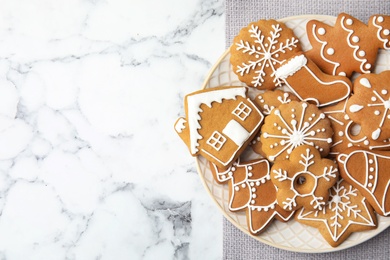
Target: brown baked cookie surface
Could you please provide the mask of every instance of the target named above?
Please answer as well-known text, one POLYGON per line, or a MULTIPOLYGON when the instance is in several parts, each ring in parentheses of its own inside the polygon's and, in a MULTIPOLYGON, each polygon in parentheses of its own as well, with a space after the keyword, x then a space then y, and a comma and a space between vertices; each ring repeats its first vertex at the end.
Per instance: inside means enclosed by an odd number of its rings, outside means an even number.
POLYGON ((283 84, 282 82, 274 77, 275 70, 286 60, 301 50, 298 38, 294 35, 293 31, 284 24, 271 19, 272 20, 262 20, 251 23, 246 27, 241 29, 239 33, 234 39, 230 51, 231 56, 230 61, 233 67, 233 70, 240 80, 250 86, 259 89, 272 89, 283 84))
POLYGON ((355 188, 344 180, 340 179, 330 190, 329 202, 324 206, 322 210, 310 210, 303 208, 297 212, 294 219, 301 223, 317 228, 321 234, 331 246, 336 247, 339 245, 349 237, 351 233, 361 231, 375 229, 377 225, 377 218, 372 208, 363 195, 355 188))

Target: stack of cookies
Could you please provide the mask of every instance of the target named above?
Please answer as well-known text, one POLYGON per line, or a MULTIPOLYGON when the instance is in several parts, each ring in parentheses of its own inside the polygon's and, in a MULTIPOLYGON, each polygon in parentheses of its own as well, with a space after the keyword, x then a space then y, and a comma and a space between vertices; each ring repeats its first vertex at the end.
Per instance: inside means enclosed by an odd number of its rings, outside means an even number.
POLYGON ((273 220, 288 221, 293 218, 300 223, 316 227, 330 245, 335 247, 340 244, 353 232, 375 229, 377 225, 376 215, 390 216, 390 70, 374 74, 378 49, 390 50, 390 15, 373 15, 366 24, 347 14, 341 12, 333 26, 314 20, 307 22, 306 32, 312 48, 303 53, 299 40, 285 24, 274 20, 262 20, 251 23, 236 36, 230 49, 230 60, 234 72, 246 86, 224 86, 198 91, 185 96, 185 116, 175 122, 175 129, 193 156, 202 156, 207 159, 216 182, 229 185, 229 210, 234 211, 246 211, 248 230, 253 234, 261 234, 273 220), (251 149, 257 154, 259 159, 247 161, 242 155, 245 149, 251 149), (247 94, 250 87, 255 94, 253 99, 247 94))

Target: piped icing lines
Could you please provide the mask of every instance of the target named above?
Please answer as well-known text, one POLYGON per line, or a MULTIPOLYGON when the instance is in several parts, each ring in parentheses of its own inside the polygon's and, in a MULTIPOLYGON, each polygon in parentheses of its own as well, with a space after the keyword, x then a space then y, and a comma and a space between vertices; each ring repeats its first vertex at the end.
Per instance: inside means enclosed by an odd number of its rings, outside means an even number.
POLYGON ((276 70, 275 77, 281 79, 300 100, 314 103, 319 107, 321 107, 341 101, 347 98, 351 92, 352 84, 347 77, 330 75, 323 73, 313 61, 305 56, 305 54, 299 54, 286 61, 281 67, 276 70))
POLYGON ((280 90, 276 90, 270 91, 271 90, 266 90, 265 92, 260 94, 255 97, 254 102, 260 109, 261 112, 265 115, 269 115, 273 109, 277 108, 282 104, 287 104, 291 102, 292 101, 299 101, 299 100, 293 93, 280 90))
POLYGON ((387 140, 390 136, 390 71, 385 71, 379 74, 373 74, 361 75, 355 80, 354 87, 354 95, 347 101, 347 113, 352 120, 360 124, 364 133, 373 140, 382 141, 387 140))
POLYGON ((371 24, 377 29, 376 34, 377 38, 382 44, 381 48, 388 50, 390 49, 390 16, 389 16, 374 15, 370 17, 369 25, 371 25, 371 24))
POLYGON ((262 123, 264 117, 257 107, 246 95, 247 91, 247 87, 231 87, 225 86, 197 91, 187 95, 184 102, 186 118, 179 118, 175 124, 175 130, 187 146, 192 156, 201 155, 210 161, 218 165, 218 167, 226 169, 239 157, 254 136, 258 131, 262 123))
POLYGON ((376 215, 364 196, 355 188, 342 179, 340 179, 330 190, 329 202, 324 206, 322 210, 310 210, 303 208, 296 214, 295 219, 299 222, 318 228, 321 234, 331 246, 335 247, 342 243, 351 233, 361 231, 373 229, 376 227, 377 223, 376 215))
MULTIPOLYGON (((353 49, 353 58, 360 63, 360 64, 359 68, 361 72, 366 73, 370 73, 370 69, 372 68, 372 64, 368 63, 368 61, 365 57, 367 53, 363 50, 362 50, 360 45, 359 44, 360 40, 361 41, 359 36, 355 33, 354 27, 354 23, 359 22, 351 17, 349 17, 345 15, 341 15, 341 20, 340 24, 343 30, 347 32, 346 40, 348 44, 349 47, 353 49)), ((366 27, 363 24, 359 26, 363 26, 366 27)))
POLYGON ((265 122, 261 129, 261 134, 260 139, 262 143, 262 150, 270 161, 274 161, 278 159, 283 159, 288 158, 292 151, 297 147, 303 145, 310 145, 319 150, 322 156, 326 156, 328 154, 332 141, 333 130, 331 128, 329 120, 326 118, 325 114, 320 112, 318 108, 314 105, 303 102, 292 101, 288 104, 279 105, 279 108, 273 110, 271 114, 265 118, 265 122))
POLYGON ((379 48, 389 49, 389 38, 390 20, 388 16, 372 16, 367 25, 354 17, 345 13, 338 14, 338 16, 334 26, 330 26, 318 21, 312 20, 307 23, 307 30, 308 38, 313 48, 306 53, 325 73, 350 77, 353 72, 364 73, 369 73, 373 70, 379 48))
POLYGON ((338 170, 337 166, 332 160, 326 159, 322 159, 318 150, 311 146, 304 145, 297 148, 291 154, 290 159, 276 162, 271 169, 271 180, 278 187, 277 198, 278 203, 284 210, 296 210, 302 207, 314 210, 322 210, 326 203, 329 196, 328 189, 334 185, 338 177, 338 170))
POLYGON ((377 213, 383 216, 390 216, 390 151, 372 151, 356 148, 350 148, 339 155, 337 159, 339 166, 341 176, 359 190, 367 199, 377 213))
POLYGON ((265 159, 257 159, 245 162, 236 161, 228 170, 224 171, 219 170, 215 165, 211 165, 214 177, 216 177, 219 182, 229 182, 229 211, 235 211, 246 210, 247 216, 248 228, 251 233, 256 234, 261 233, 272 221, 275 218, 282 221, 286 221, 291 218, 293 214, 292 212, 288 212, 279 207, 276 200, 276 188, 270 180, 270 163, 265 159))
MULTIPOLYGON (((329 68, 324 70, 325 71, 330 74, 333 75, 341 75, 346 76, 345 72, 339 72, 341 73, 337 74, 337 71, 340 66, 340 63, 336 61, 330 59, 326 57, 325 53, 327 53, 330 57, 335 54, 333 53, 335 52, 334 48, 330 47, 328 49, 328 41, 322 40, 321 41, 320 36, 324 36, 327 31, 328 30, 324 28, 330 28, 330 26, 320 26, 313 22, 313 24, 310 29, 308 23, 308 35, 309 33, 313 36, 311 37, 315 40, 311 40, 312 46, 316 46, 314 43, 314 41, 319 44, 318 51, 321 58, 323 62, 320 63, 325 64, 327 64, 320 67, 323 68, 329 68)), ((317 59, 314 61, 318 63, 317 59)), ((314 49, 312 49, 313 53, 314 49)), ((313 56, 316 57, 316 55, 313 56)))
POLYGON ((249 25, 241 30, 239 34, 234 38, 233 43, 230 49, 231 55, 231 61, 234 71, 243 82, 250 86, 260 89, 272 89, 278 86, 281 86, 282 82, 273 76, 276 69, 288 58, 295 53, 301 50, 299 43, 292 30, 286 27, 285 25, 274 20, 260 20, 249 25))

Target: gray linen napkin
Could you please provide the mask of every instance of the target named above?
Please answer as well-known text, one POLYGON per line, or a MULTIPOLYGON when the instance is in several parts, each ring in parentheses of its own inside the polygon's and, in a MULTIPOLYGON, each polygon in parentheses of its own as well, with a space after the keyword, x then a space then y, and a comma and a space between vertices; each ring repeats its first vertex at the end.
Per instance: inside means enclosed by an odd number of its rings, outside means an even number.
MULTIPOLYGON (((277 19, 290 16, 309 14, 316 14, 337 16, 338 13, 345 12, 354 16, 367 23, 370 14, 385 14, 390 15, 390 0, 257 0, 259 1, 251 0, 247 1, 243 0, 225 0, 226 15, 226 45, 230 46, 232 40, 242 27, 253 21, 272 18, 277 19)), ((342 259, 390 259, 390 228, 384 231, 375 237, 357 246, 345 250, 329 253, 314 254, 296 253, 272 247, 257 241, 240 231, 228 221, 224 218, 223 233, 224 231, 223 252, 224 259, 319 259, 333 258, 331 260, 342 259)))

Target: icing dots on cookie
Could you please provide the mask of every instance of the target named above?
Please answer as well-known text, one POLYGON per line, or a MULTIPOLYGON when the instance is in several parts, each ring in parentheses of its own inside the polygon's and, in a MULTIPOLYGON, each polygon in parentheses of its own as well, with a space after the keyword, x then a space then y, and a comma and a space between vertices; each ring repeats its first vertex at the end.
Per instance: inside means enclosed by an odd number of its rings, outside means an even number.
POLYGON ((223 180, 223 182, 228 181, 229 187, 229 211, 240 211, 245 210, 248 224, 248 230, 253 234, 258 234, 264 231, 268 225, 272 223, 273 219, 277 219, 281 221, 287 221, 292 217, 294 212, 289 212, 284 210, 277 204, 276 197, 276 189, 270 180, 270 163, 265 159, 258 159, 245 162, 236 161, 228 170, 221 170, 213 164, 210 165, 214 176, 218 181, 223 180))
POLYGON ((375 15, 371 16, 368 25, 364 23, 352 16, 344 13, 338 15, 335 25, 331 26, 319 21, 313 20, 307 23, 307 30, 308 38, 313 48, 306 53, 325 73, 334 75, 351 76, 353 72, 366 73, 370 73, 374 66, 378 50, 381 48, 386 49, 390 48, 389 40, 390 16, 381 16, 375 15))
POLYGON ((318 150, 311 146, 304 145, 295 149, 291 154, 290 158, 286 160, 282 160, 275 162, 271 169, 271 180, 278 187, 277 197, 278 203, 284 210, 295 210, 303 207, 314 210, 322 210, 326 203, 329 195, 328 189, 334 185, 338 177, 338 171, 337 166, 332 160, 326 159, 322 159, 318 150))
POLYGON ((354 95, 348 100, 346 112, 352 120, 360 124, 364 133, 371 139, 375 141, 383 141, 390 138, 390 80, 390 71, 385 71, 379 74, 372 74, 362 75, 357 78, 354 83, 354 95))
POLYGON ((314 105, 303 102, 292 101, 288 104, 279 105, 279 108, 273 110, 271 114, 265 118, 265 122, 261 129, 261 134, 260 139, 262 143, 262 150, 270 161, 274 161, 278 159, 288 159, 292 151, 296 148, 302 145, 310 145, 318 149, 322 156, 326 156, 329 152, 332 141, 333 130, 330 125, 329 119, 314 105))
POLYGON ((287 59, 301 50, 299 42, 292 30, 287 27, 282 23, 272 20, 259 20, 261 21, 251 23, 240 31, 238 35, 234 38, 233 43, 230 49, 231 56, 230 60, 233 66, 233 70, 241 80, 249 86, 261 89, 272 89, 283 84, 279 79, 275 79, 274 74, 275 70, 287 59))
POLYGON ((337 160, 342 178, 349 182, 361 192, 367 199, 377 213, 383 216, 390 216, 390 174, 389 170, 390 164, 390 151, 370 151, 360 148, 355 147, 346 150, 338 156, 337 160))
POLYGON ((291 102, 292 101, 299 101, 299 100, 293 93, 280 90, 276 90, 270 91, 271 90, 266 90, 265 92, 260 94, 255 97, 254 102, 260 109, 261 112, 265 115, 269 115, 273 109, 277 108, 282 104, 287 104, 291 102))

